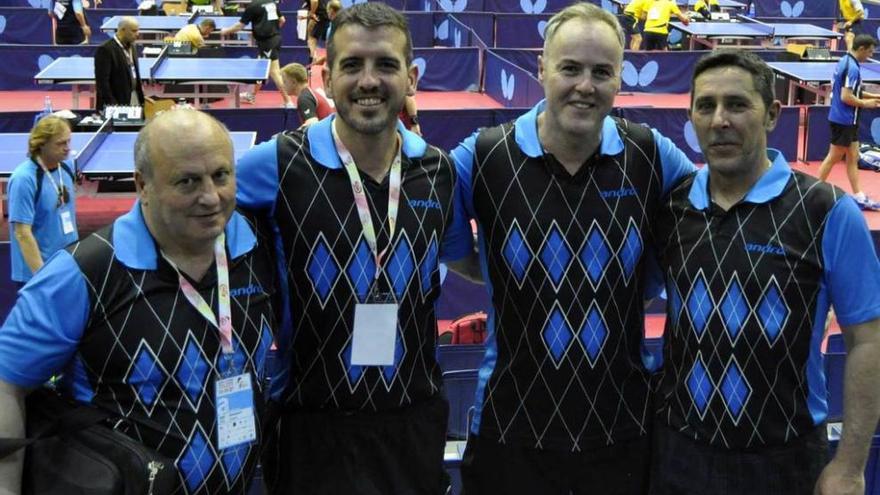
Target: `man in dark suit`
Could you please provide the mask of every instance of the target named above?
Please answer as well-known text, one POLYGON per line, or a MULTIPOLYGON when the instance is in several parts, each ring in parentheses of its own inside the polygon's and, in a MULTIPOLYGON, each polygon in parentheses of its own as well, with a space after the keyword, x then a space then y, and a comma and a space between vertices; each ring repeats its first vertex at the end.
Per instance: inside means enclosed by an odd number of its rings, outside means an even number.
POLYGON ((133 17, 124 17, 118 25, 115 36, 98 47, 94 57, 96 89, 96 110, 101 113, 106 105, 135 105, 144 106, 144 96, 137 62, 138 58, 135 46, 139 28, 138 23, 133 17))

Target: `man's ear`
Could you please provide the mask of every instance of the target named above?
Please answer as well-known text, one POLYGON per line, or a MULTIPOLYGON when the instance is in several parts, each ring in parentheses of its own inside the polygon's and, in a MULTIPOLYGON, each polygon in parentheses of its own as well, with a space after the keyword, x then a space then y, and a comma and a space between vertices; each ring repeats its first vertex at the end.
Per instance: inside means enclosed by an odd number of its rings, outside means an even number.
POLYGON ((147 190, 145 178, 143 173, 135 169, 134 176, 134 182, 136 187, 136 191, 139 199, 142 205, 147 205, 149 201, 149 195, 147 190))
POLYGON ((781 112, 781 102, 778 100, 774 100, 771 104, 767 111, 765 118, 765 129, 768 133, 775 129, 781 112))
POLYGON ((329 98, 333 99, 334 97, 332 89, 332 79, 331 70, 329 64, 325 62, 322 68, 322 74, 323 86, 325 93, 329 98))

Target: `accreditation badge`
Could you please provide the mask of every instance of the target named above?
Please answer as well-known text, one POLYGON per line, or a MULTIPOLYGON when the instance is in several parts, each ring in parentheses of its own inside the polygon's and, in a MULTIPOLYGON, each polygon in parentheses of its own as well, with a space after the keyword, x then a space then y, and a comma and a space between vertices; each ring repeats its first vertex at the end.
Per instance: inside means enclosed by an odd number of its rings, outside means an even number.
POLYGON ((242 373, 217 379, 215 385, 215 398, 218 438, 218 446, 220 450, 257 440, 253 387, 250 373, 242 373))

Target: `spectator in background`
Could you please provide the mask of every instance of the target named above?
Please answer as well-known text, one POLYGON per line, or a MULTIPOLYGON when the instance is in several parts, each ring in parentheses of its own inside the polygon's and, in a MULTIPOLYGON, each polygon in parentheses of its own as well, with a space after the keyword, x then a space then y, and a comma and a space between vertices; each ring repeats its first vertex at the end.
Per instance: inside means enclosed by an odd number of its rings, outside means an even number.
POLYGON ((198 24, 188 24, 177 32, 173 39, 174 41, 189 42, 193 48, 198 49, 205 45, 205 39, 217 28, 214 20, 210 18, 206 18, 201 20, 198 24))
POLYGON ((84 11, 84 7, 81 0, 53 0, 50 4, 50 8, 48 12, 53 21, 54 29, 54 43, 57 45, 73 45, 87 43, 91 34, 91 30, 85 17, 84 11))
POLYGON ((48 116, 38 121, 30 133, 27 153, 29 158, 16 167, 11 175, 8 187, 9 220, 11 256, 11 279, 21 285, 28 281, 52 254, 78 240, 75 206, 74 166, 71 161, 65 161, 70 151, 71 130, 68 122, 60 117, 48 116))
MULTIPOLYGON (((284 90, 292 99, 297 98, 296 108, 300 118, 302 126, 308 126, 333 113, 334 109, 324 95, 319 92, 313 90, 309 87, 308 72, 303 65, 296 63, 291 63, 281 69, 284 90)), ((287 108, 293 108, 292 102, 287 108)))
POLYGON ((637 52, 640 48, 642 40, 642 27, 639 23, 643 23, 647 15, 647 11, 653 0, 631 0, 626 6, 623 13, 619 17, 619 21, 626 34, 630 36, 630 49, 637 52))
MULTIPOLYGON (((325 32, 326 33, 325 40, 330 38, 332 31, 332 22, 336 17, 342 8, 342 6, 339 0, 330 0, 326 7, 326 12, 328 20, 325 32)), ((310 52, 311 65, 322 65, 326 60, 326 55, 316 55, 315 51, 317 50, 317 39, 313 39, 310 33, 309 38, 311 43, 309 44, 310 52)), ((316 25, 315 29, 318 29, 316 25)))
POLYGON ((839 14, 838 29, 842 28, 844 32, 844 38, 848 52, 852 48, 853 41, 856 36, 865 32, 861 21, 865 18, 865 12, 860 0, 838 0, 839 8, 839 14))
POLYGON ((100 114, 107 105, 138 106, 143 106, 144 98, 138 64, 138 57, 135 44, 139 31, 138 21, 132 17, 123 17, 119 23, 115 35, 97 48, 94 59, 96 94, 96 109, 100 114))
MULTIPOLYGON (((249 24, 252 24, 252 33, 258 48, 258 58, 270 59, 270 69, 269 74, 282 96, 283 106, 287 107, 290 103, 290 98, 284 90, 278 59, 282 40, 280 29, 285 24, 285 18, 281 13, 277 0, 252 0, 246 8, 239 21, 230 27, 221 30, 221 36, 226 36, 236 33, 249 24)), ((253 104, 260 86, 257 84, 253 93, 243 94, 246 102, 253 104)))
POLYGON ((655 50, 666 51, 668 48, 668 36, 670 19, 673 14, 685 25, 689 24, 689 19, 681 12, 676 4, 675 0, 653 0, 647 10, 643 32, 646 50, 655 50))
POLYGON ((702 16, 704 19, 709 20, 711 17, 711 13, 716 12, 720 12, 720 6, 717 0, 698 0, 694 5, 693 10, 702 16))

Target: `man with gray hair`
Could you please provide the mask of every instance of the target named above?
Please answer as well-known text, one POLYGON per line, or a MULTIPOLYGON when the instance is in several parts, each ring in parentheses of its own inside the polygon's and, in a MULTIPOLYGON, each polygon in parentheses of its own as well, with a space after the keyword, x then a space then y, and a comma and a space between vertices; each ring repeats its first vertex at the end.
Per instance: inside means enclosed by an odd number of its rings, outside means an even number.
POLYGON ((94 65, 96 92, 96 111, 101 112, 107 105, 138 106, 144 106, 144 97, 138 63, 138 56, 135 44, 139 31, 138 21, 132 17, 125 17, 119 22, 115 35, 97 48, 94 58, 94 65))
MULTIPOLYGON (((477 404, 462 468, 463 485, 467 494, 522 493, 559 494, 580 493, 633 494, 645 492, 649 462, 650 389, 649 364, 641 356, 644 325, 643 297, 659 292, 659 287, 648 287, 644 249, 651 237, 651 221, 663 195, 694 167, 668 139, 643 126, 609 116, 619 87, 624 46, 622 29, 613 15, 593 5, 580 2, 556 14, 548 22, 543 53, 539 58, 539 76, 547 98, 515 121, 475 133, 452 152, 458 172, 458 191, 468 216, 479 223, 480 271, 492 296, 489 337, 477 389, 477 404)), ((477 272, 472 264, 452 263, 449 267, 474 276, 477 272)))
MULTIPOLYGON (((90 404, 127 424, 124 432, 173 461, 180 485, 172 494, 238 494, 247 492, 260 453, 264 360, 273 340, 274 319, 270 301, 275 281, 271 254, 248 221, 235 211, 235 183, 232 141, 223 126, 212 117, 194 110, 176 110, 161 114, 142 130, 135 145, 137 200, 128 213, 65 250, 57 252, 25 286, 0 332, 0 438, 23 438, 26 413, 24 399, 28 391, 63 371, 62 388, 75 401, 90 404), (222 391, 232 384, 238 392, 234 401, 222 391), (246 407, 221 406, 235 402, 246 407)), ((0 493, 20 493, 22 453, 0 459, 0 493)))

